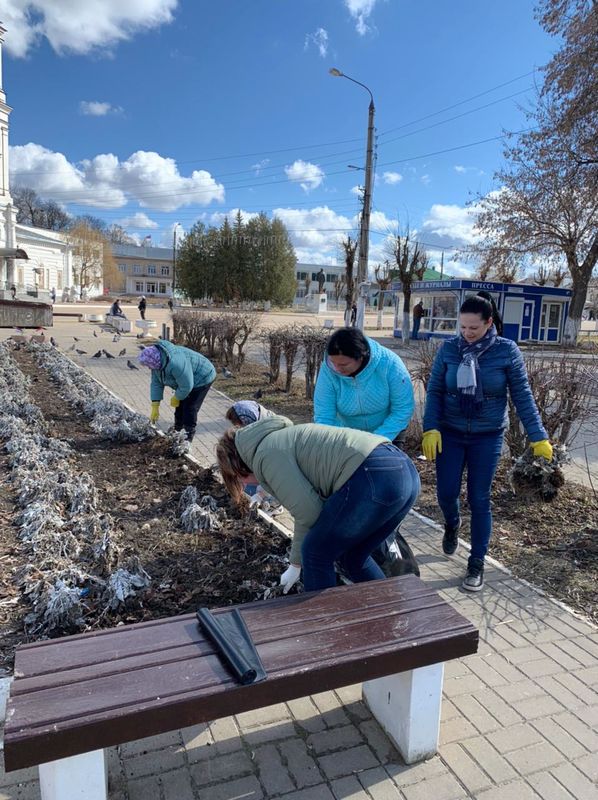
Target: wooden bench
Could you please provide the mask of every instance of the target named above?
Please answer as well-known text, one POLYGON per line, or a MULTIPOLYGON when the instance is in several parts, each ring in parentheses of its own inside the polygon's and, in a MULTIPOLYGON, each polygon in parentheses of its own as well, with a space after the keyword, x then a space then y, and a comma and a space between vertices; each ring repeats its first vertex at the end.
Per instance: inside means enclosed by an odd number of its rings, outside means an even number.
POLYGON ((103 748, 363 681, 363 697, 408 764, 430 756, 437 751, 444 661, 477 652, 478 633, 475 627, 412 574, 400 577, 242 605, 241 610, 269 677, 265 681, 246 686, 234 682, 192 614, 25 645, 17 649, 14 680, 8 705, 4 745, 6 771, 39 764, 42 800, 65 800, 74 796, 94 800, 105 800, 107 794, 103 748))

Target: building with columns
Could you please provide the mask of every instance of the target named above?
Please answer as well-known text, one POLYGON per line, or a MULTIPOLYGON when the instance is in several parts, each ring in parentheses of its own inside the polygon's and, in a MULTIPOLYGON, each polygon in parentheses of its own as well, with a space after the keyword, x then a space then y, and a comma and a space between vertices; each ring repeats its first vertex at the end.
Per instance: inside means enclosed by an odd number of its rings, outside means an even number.
POLYGON ((2 73, 2 49, 5 30, 0 24, 0 298, 12 298, 11 287, 15 286, 18 299, 32 299, 47 300, 53 288, 59 297, 63 291, 73 285, 73 264, 72 249, 63 233, 17 224, 17 211, 13 204, 9 183, 9 116, 12 109, 7 105, 2 73))

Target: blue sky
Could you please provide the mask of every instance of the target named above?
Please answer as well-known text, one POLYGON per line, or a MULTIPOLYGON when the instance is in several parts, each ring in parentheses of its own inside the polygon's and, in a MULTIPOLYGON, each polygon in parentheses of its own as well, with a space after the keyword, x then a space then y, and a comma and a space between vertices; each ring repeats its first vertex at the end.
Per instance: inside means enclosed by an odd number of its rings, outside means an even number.
MULTIPOLYGON (((472 218, 464 205, 474 195, 496 189, 491 174, 501 165, 502 132, 527 127, 522 108, 532 100, 539 69, 557 45, 543 33, 533 16, 534 0, 299 0, 260 0, 212 3, 196 0, 86 0, 80 4, 67 0, 4 0, 2 14, 5 27, 4 88, 13 110, 10 135, 12 179, 62 203, 73 213, 91 213, 122 225, 141 239, 149 233, 154 243, 171 241, 174 222, 187 231, 197 219, 215 225, 230 211, 278 213, 290 230, 300 260, 324 263, 336 262, 339 236, 356 229, 362 171, 347 168, 364 165, 368 92, 327 72, 332 65, 370 87, 376 102, 377 164, 373 201, 371 263, 384 258, 384 240, 398 218, 428 244, 433 262, 444 245, 447 259, 455 246, 470 242, 472 218)), ((451 271, 466 269, 457 262, 451 271)))

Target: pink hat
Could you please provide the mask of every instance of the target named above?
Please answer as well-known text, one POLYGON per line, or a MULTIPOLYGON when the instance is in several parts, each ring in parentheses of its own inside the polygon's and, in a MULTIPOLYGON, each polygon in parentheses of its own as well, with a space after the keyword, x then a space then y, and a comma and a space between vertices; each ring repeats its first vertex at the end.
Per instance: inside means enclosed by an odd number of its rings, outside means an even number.
POLYGON ((139 362, 143 365, 148 367, 151 369, 160 369, 161 365, 161 356, 160 351, 156 346, 152 345, 147 347, 143 350, 141 352, 139 356, 139 362))

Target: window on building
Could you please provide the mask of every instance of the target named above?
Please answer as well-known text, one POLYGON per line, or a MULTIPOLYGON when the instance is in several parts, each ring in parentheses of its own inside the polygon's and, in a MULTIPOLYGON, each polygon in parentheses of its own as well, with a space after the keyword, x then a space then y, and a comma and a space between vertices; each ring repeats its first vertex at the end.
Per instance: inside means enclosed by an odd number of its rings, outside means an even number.
POLYGON ((165 283, 161 282, 158 286, 159 287, 158 290, 159 294, 166 294, 167 290, 167 286, 165 283))
POLYGON ((155 294, 156 292, 156 283, 154 282, 147 282, 146 285, 146 292, 149 294, 155 294))
POLYGON ((142 270, 140 265, 134 265, 133 268, 133 273, 136 274, 141 274, 142 270))
POLYGON ((453 293, 448 292, 437 295, 423 294, 423 302, 425 315, 422 321, 422 326, 426 331, 433 332, 439 331, 448 332, 457 332, 457 327, 458 309, 459 303, 458 296, 453 293))
POLYGON ((147 274, 150 275, 156 275, 156 266, 154 265, 148 265, 147 270, 147 274))
POLYGON ((24 270, 22 267, 18 267, 17 270, 17 282, 19 287, 22 287, 24 284, 24 270))
POLYGON ((334 283, 336 280, 337 276, 336 274, 328 273, 326 275, 326 281, 330 283, 334 283))
POLYGON ((136 281, 135 284, 135 291, 139 293, 143 293, 144 289, 144 285, 142 281, 136 281))
POLYGON ((307 272, 297 272, 297 279, 300 280, 305 280, 307 276, 307 272))
POLYGON ((169 276, 170 274, 170 267, 166 266, 162 266, 161 269, 161 275, 164 276, 169 276))
POLYGON ((56 274, 56 286, 57 290, 62 290, 63 288, 63 272, 62 270, 58 270, 56 274))
POLYGON ((121 273, 126 274, 127 270, 126 264, 119 264, 119 266, 118 268, 121 273))

